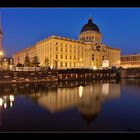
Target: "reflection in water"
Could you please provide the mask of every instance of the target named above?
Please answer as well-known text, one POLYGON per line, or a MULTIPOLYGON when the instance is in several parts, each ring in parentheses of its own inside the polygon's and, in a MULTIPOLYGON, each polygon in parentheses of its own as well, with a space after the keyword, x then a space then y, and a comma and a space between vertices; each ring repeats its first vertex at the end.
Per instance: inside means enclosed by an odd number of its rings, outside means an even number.
POLYGON ((5 96, 1 96, 0 99, 0 107, 4 107, 6 110, 7 106, 8 108, 12 108, 13 107, 14 99, 14 95, 3 95, 5 96))
POLYGON ((81 99, 83 92, 83 86, 79 86, 79 96, 81 99))
POLYGON ((109 99, 118 98, 120 97, 120 84, 116 84, 107 83, 103 84, 93 84, 86 86, 82 86, 70 88, 58 88, 57 91, 48 91, 47 94, 41 94, 38 98, 38 104, 50 111, 51 113, 60 112, 69 109, 73 108, 77 108, 83 118, 89 123, 91 122, 91 120, 95 119, 100 112, 101 110, 101 106, 104 101, 109 99))
POLYGON ((50 87, 46 84, 36 84, 32 85, 28 84, 24 85, 20 85, 16 86, 17 85, 10 86, 8 89, 10 90, 5 90, 7 94, 0 97, 0 107, 4 107, 5 109, 8 107, 13 107, 13 102, 15 101, 15 97, 13 96, 19 96, 31 98, 34 102, 36 104, 48 110, 52 113, 64 111, 72 108, 76 108, 80 114, 83 119, 88 123, 89 123, 96 118, 99 114, 101 110, 101 106, 104 101, 113 99, 121 97, 120 96, 120 84, 112 83, 89 83, 85 82, 85 84, 83 83, 79 83, 75 82, 75 85, 72 81, 71 83, 64 83, 66 84, 61 83, 58 87, 48 88, 50 87), (8 95, 9 92, 14 94, 8 95))

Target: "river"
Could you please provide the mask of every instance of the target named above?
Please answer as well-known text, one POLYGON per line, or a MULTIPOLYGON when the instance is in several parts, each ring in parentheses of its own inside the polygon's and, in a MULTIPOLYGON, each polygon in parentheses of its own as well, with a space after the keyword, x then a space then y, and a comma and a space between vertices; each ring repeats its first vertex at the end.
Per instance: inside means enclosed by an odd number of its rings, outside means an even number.
POLYGON ((112 131, 123 132, 135 132, 140 131, 140 79, 124 79, 119 82, 113 81, 97 81, 87 82, 83 81, 79 82, 59 83, 57 86, 52 84, 51 85, 45 84, 23 84, 19 85, 3 84, 0 85, 0 132, 7 131, 20 131, 55 132, 62 132, 66 131, 71 132, 108 132, 112 131))

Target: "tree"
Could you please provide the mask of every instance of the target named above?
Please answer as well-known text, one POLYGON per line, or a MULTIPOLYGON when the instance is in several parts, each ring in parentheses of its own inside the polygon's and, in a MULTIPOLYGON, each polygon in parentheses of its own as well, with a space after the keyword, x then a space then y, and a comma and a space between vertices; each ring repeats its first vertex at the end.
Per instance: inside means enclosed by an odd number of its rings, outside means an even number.
POLYGON ((34 67, 35 65, 35 69, 36 71, 36 67, 40 64, 37 56, 35 56, 34 58, 33 56, 33 60, 32 63, 34 67))
POLYGON ((24 65, 28 67, 32 66, 31 65, 31 63, 28 56, 26 56, 24 61, 24 65))
POLYGON ((53 63, 55 70, 57 67, 57 65, 58 61, 56 60, 54 60, 53 63))
POLYGON ((49 66, 50 61, 49 60, 46 56, 45 61, 45 65, 48 66, 49 66))
POLYGON ((15 66, 18 67, 22 67, 24 65, 20 63, 19 63, 15 66))

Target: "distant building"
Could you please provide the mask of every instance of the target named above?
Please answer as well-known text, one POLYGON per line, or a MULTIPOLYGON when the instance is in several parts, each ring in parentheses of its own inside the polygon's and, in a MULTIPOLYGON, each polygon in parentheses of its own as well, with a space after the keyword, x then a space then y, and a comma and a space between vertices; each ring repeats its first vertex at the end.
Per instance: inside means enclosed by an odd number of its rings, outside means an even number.
POLYGON ((130 55, 125 55, 121 56, 121 66, 125 68, 135 68, 140 67, 140 54, 128 54, 130 55))
POLYGON ((3 57, 1 61, 1 69, 4 70, 13 70, 13 66, 15 66, 13 64, 14 62, 12 58, 7 57, 3 57))
POLYGON ((45 59, 47 58, 49 61, 49 65, 51 68, 56 67, 59 69, 76 68, 87 68, 96 69, 102 67, 113 67, 111 66, 119 67, 120 65, 120 49, 114 48, 112 48, 106 45, 103 45, 101 39, 102 36, 100 31, 97 25, 93 23, 91 17, 88 21, 88 23, 83 26, 79 35, 79 40, 75 40, 63 37, 55 36, 50 36, 38 42, 32 46, 18 52, 13 55, 14 63, 16 65, 19 63, 24 64, 24 60, 27 55, 32 62, 33 57, 38 56, 39 62, 40 62, 40 66, 45 66, 45 59))

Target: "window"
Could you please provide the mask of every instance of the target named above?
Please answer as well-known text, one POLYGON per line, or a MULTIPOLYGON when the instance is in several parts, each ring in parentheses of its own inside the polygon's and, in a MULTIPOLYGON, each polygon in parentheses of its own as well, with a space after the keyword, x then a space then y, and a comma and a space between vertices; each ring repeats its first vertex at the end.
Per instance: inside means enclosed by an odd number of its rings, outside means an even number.
POLYGON ((63 49, 61 46, 61 51, 62 53, 63 49))
POLYGON ((92 60, 94 60, 94 55, 92 55, 92 60))
POLYGON ((74 53, 76 53, 76 49, 74 47, 74 53))
POLYGON ((61 59, 63 59, 63 55, 61 55, 61 59))
POLYGON ((58 42, 56 42, 56 45, 58 45, 58 42))
POLYGON ((67 56, 65 56, 65 59, 67 59, 67 56))
POLYGON ((58 59, 58 55, 56 55, 56 59, 58 59))
POLYGON ((58 51, 58 47, 56 47, 56 51, 58 51))
POLYGON ((60 62, 60 66, 63 67, 63 62, 60 62))
POLYGON ((74 56, 74 60, 76 60, 76 56, 74 56))
POLYGON ((70 52, 72 52, 72 51, 70 47, 70 52))
POLYGON ((71 55, 70 58, 71 60, 71 55))
POLYGON ((67 63, 65 63, 65 67, 67 67, 67 63))
POLYGON ((58 67, 58 62, 57 63, 56 61, 55 66, 58 67))

